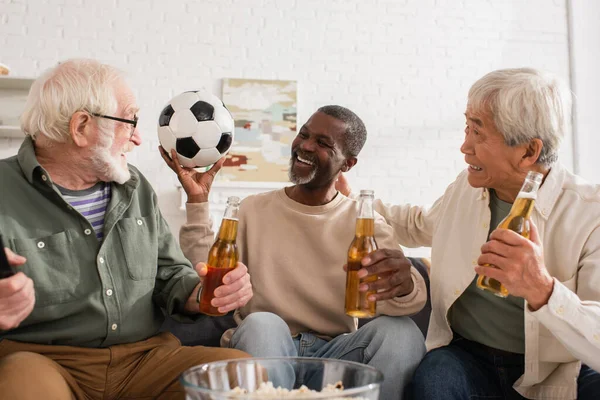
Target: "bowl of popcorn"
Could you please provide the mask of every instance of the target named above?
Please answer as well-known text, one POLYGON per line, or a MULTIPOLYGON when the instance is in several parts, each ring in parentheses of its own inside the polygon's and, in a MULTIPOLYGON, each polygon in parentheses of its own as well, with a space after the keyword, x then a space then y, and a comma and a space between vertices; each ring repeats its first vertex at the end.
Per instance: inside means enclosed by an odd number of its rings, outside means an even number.
POLYGON ((283 399, 287 398, 304 399, 329 399, 378 400, 383 374, 376 369, 363 364, 340 360, 295 357, 287 358, 274 358, 254 358, 220 361, 199 365, 184 372, 180 377, 180 381, 186 392, 186 400, 271 399, 283 399))

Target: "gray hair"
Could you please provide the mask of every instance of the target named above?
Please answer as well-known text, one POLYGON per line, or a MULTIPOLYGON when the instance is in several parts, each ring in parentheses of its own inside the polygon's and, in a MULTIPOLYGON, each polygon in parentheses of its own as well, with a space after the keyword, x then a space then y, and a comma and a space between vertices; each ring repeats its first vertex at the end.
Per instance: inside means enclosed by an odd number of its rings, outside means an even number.
POLYGON ((558 149, 570 121, 571 109, 571 92, 566 83, 557 77, 549 73, 530 68, 501 69, 488 73, 473 84, 469 91, 468 98, 468 106, 476 110, 489 110, 497 129, 503 134, 507 146, 515 146, 526 143, 536 138, 542 140, 543 146, 537 163, 549 168, 558 159, 558 149))
POLYGON ((344 107, 337 105, 327 105, 319 108, 317 111, 338 119, 346 124, 346 130, 344 138, 344 152, 347 157, 357 157, 366 141, 367 135, 367 130, 362 120, 352 111, 344 107))
MULTIPOLYGON (((66 61, 47 71, 34 82, 30 90, 21 119, 21 129, 35 140, 41 134, 52 142, 63 143, 70 141, 69 125, 73 114, 78 111, 84 110, 93 113, 111 115, 116 112, 118 105, 115 92, 117 82, 125 80, 122 72, 111 66, 89 59, 74 59, 66 61)), ((109 127, 115 125, 111 121, 98 119, 98 127, 106 133, 109 127)))

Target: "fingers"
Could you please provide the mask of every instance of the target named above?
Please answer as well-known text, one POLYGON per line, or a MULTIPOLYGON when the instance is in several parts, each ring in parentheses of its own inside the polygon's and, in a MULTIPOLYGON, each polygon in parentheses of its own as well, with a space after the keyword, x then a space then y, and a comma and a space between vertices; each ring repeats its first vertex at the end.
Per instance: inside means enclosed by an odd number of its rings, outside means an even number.
POLYGON ((487 277, 495 279, 502 283, 502 282, 506 282, 506 276, 505 272, 498 268, 496 268, 489 266, 478 266, 476 267, 475 268, 475 272, 480 275, 487 276, 487 277))
POLYGON ((502 269, 505 266, 508 259, 499 255, 492 253, 486 253, 481 255, 480 255, 477 261, 479 266, 493 265, 494 267, 502 269))
POLYGON ((4 311, 9 311, 9 314, 5 315, 0 314, 0 330, 8 330, 12 329, 17 328, 20 324, 32 311, 34 307, 35 303, 35 297, 33 296, 28 298, 25 302, 21 303, 18 308, 14 308, 4 311))
POLYGON ((490 236, 489 240, 497 240, 511 246, 517 246, 522 245, 528 241, 528 240, 519 234, 513 231, 506 229, 499 228, 499 229, 494 230, 490 236))
MULTIPOLYGON (((239 278, 224 284, 215 289, 214 293, 215 297, 224 297, 237 292, 241 290, 246 287, 251 286, 249 274, 245 274, 239 278)), ((228 275, 233 272, 235 271, 231 271, 228 275)))
POLYGON ((16 315, 31 308, 32 305, 35 301, 34 287, 32 279, 27 279, 25 286, 19 291, 15 293, 10 297, 5 299, 6 301, 2 303, 16 315))
POLYGON ((225 284, 229 284, 246 276, 248 271, 246 266, 242 263, 238 262, 235 269, 225 275, 223 279, 223 283, 225 284))
POLYGON ((359 278, 376 275, 380 276, 392 272, 401 271, 405 273, 409 272, 412 265, 400 250, 382 249, 374 252, 365 257, 361 262, 364 267, 358 273, 359 278))
POLYGON ((393 258, 406 259, 404 253, 399 249, 378 249, 366 256, 360 261, 363 266, 367 266, 378 262, 387 258, 393 258))
POLYGON ((172 171, 177 172, 175 166, 175 164, 166 151, 162 146, 159 146, 159 149, 161 156, 166 164, 167 164, 172 171))
POLYGON ((222 157, 214 164, 213 165, 206 173, 210 175, 214 178, 219 171, 222 167, 226 160, 226 157, 222 157))
POLYGON ((28 299, 30 300, 25 303, 25 305, 22 310, 18 311, 15 316, 15 323, 13 327, 13 329, 19 326, 21 322, 29 316, 33 310, 35 305, 35 296, 32 296, 28 299))
POLYGON ((539 236, 539 232, 537 227, 531 218, 529 221, 530 225, 530 240, 536 244, 540 246, 542 245, 541 240, 539 236))
POLYGON ((253 295, 252 286, 250 276, 247 271, 247 267, 242 263, 238 261, 236 268, 223 277, 224 284, 215 289, 214 293, 214 297, 211 302, 211 305, 218 308, 219 312, 225 313, 245 305, 250 300, 253 295))
POLYGON ((240 291, 231 294, 223 297, 216 297, 211 301, 211 305, 218 308, 218 312, 225 313, 231 311, 244 306, 253 297, 253 292, 251 286, 249 286, 240 291))
POLYGON ((359 291, 386 291, 403 286, 411 286, 409 282, 412 282, 412 277, 410 273, 405 274, 397 273, 388 275, 372 281, 362 282, 359 286, 359 291))
POLYGON ((14 266, 18 266, 22 265, 26 262, 26 258, 22 256, 18 255, 8 248, 4 248, 7 259, 10 265, 14 267, 14 266))
POLYGON ((503 242, 496 240, 492 240, 485 243, 481 248, 481 253, 484 254, 488 253, 492 253, 505 258, 510 257, 515 254, 516 250, 515 246, 510 246, 503 242))
POLYGON ((0 290, 0 330, 6 330, 16 328, 31 312, 35 304, 35 294, 33 281, 22 273, 18 273, 12 277, 0 280, 1 287, 0 290))
POLYGON ((351 193, 351 188, 344 174, 340 172, 337 179, 335 184, 335 188, 344 195, 347 196, 351 193))
POLYGON ((411 280, 399 286, 394 287, 388 290, 383 290, 376 292, 378 293, 373 294, 368 297, 369 300, 378 302, 381 301, 388 300, 411 293, 414 285, 411 280))
POLYGON ((0 279, 0 298, 8 298, 19 292, 25 288, 29 281, 32 283, 31 279, 21 272, 20 272, 12 276, 4 279, 0 279))
POLYGON ((198 262, 200 263, 196 264, 195 269, 199 276, 202 277, 206 276, 208 269, 206 264, 202 262, 198 262))
POLYGON ((171 154, 172 164, 174 167, 174 171, 178 174, 176 175, 181 175, 181 174, 183 171, 182 167, 175 149, 171 149, 171 154))

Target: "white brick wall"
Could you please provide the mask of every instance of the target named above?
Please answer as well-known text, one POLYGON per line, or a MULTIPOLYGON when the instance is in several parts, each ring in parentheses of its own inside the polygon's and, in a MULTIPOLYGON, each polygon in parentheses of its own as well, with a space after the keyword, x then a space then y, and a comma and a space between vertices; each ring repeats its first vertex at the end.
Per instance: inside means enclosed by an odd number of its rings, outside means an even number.
MULTIPOLYGON (((231 77, 299 80, 298 118, 301 123, 320 105, 335 103, 350 107, 363 118, 369 130, 369 138, 357 165, 348 176, 354 188, 373 188, 377 196, 393 202, 432 203, 464 166, 460 151, 466 94, 471 83, 490 70, 504 67, 529 66, 549 69, 569 79, 568 34, 565 0, 259 0, 168 0, 29 0, 0 0, 0 61, 12 67, 13 75, 34 76, 62 59, 72 57, 92 57, 116 65, 129 73, 142 109, 140 122, 145 141, 130 158, 150 179, 158 194, 163 212, 176 233, 185 216, 179 209, 174 177, 157 152, 156 118, 163 104, 175 94, 193 88, 206 87, 220 95, 220 78, 231 77)), ((19 145, 16 140, 0 139, 0 158, 15 153, 19 145)), ((567 138, 562 160, 571 166, 571 140, 567 138)))
POLYGON ((598 106, 600 102, 600 23, 600 2, 596 0, 569 0, 570 8, 569 15, 571 23, 570 36, 571 73, 573 89, 577 96, 575 103, 574 124, 575 137, 574 142, 574 162, 577 173, 591 182, 600 183, 600 159, 597 152, 600 147, 600 138, 598 134, 598 106))

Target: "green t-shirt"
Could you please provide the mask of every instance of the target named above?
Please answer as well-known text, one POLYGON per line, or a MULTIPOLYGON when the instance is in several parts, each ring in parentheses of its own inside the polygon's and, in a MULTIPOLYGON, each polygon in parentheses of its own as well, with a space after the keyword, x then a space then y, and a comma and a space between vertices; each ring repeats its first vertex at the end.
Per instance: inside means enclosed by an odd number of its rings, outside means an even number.
MULTIPOLYGON (((524 302, 522 298, 509 295, 506 299, 501 298, 488 291, 482 290, 476 287, 477 275, 469 286, 450 308, 448 317, 453 330, 467 339, 481 343, 490 347, 521 354, 525 353, 524 312, 524 302)), ((490 190, 490 202, 491 218, 489 235, 509 212, 512 205, 499 199, 493 190, 490 190)))

